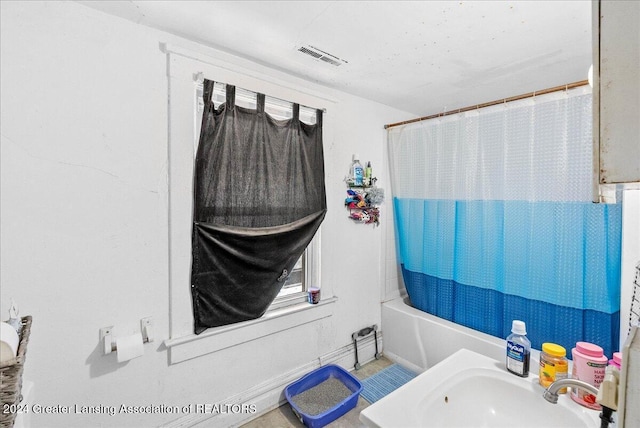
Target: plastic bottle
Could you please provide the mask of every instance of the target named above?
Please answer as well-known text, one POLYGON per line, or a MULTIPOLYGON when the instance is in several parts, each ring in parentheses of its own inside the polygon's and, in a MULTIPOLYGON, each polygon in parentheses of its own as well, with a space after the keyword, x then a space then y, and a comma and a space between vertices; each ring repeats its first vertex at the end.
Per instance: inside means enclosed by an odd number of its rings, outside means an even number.
POLYGON ((372 162, 368 161, 365 170, 365 184, 369 185, 371 184, 372 174, 372 170, 371 163, 372 162))
POLYGON ((356 154, 353 155, 353 160, 351 168, 351 175, 353 182, 355 186, 363 186, 363 179, 364 175, 363 172, 363 168, 359 161, 359 156, 356 154))
POLYGON ((622 356, 621 352, 614 352, 611 360, 609 360, 609 365, 615 367, 619 370, 621 370, 622 360, 622 356))
POLYGON ((506 369, 510 372, 521 377, 528 377, 529 373, 531 344, 526 335, 526 327, 525 322, 518 320, 513 320, 512 325, 511 333, 506 340, 507 344, 506 355, 506 369))
MULTIPOLYGON (((598 388, 604 379, 608 358, 604 355, 603 350, 600 346, 586 342, 577 342, 576 347, 572 349, 573 365, 572 374, 572 378, 584 381, 598 388)), ((595 402, 596 396, 579 388, 572 388, 570 396, 576 402, 586 407, 596 410, 600 410, 601 406, 595 402)))
MULTIPOLYGON (((554 343, 543 343, 540 358, 539 380, 539 384, 545 388, 557 380, 568 378, 568 361, 566 357, 566 349, 563 347, 554 343)), ((560 393, 566 393, 568 388, 563 388, 557 392, 560 393)))

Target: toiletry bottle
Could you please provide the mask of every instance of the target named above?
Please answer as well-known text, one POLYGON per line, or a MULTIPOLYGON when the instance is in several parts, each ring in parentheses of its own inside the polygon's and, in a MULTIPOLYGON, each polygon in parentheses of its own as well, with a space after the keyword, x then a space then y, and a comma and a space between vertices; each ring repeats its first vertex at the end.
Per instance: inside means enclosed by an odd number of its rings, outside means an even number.
MULTIPOLYGON (((542 343, 542 350, 540 355, 539 384, 545 388, 557 380, 568 378, 568 362, 566 356, 566 349, 559 345, 552 343, 542 343)), ((567 388, 563 388, 557 392, 563 394, 567 392, 567 388)))
POLYGON ((363 172, 363 168, 359 161, 359 156, 356 154, 353 155, 353 160, 351 168, 351 175, 353 182, 355 186, 363 186, 363 180, 364 176, 363 172))
MULTIPOLYGON (((604 379, 608 358, 604 355, 603 350, 600 346, 586 342, 577 342, 575 348, 572 349, 573 364, 572 373, 572 378, 584 381, 598 388, 604 379)), ((586 407, 596 410, 600 410, 601 406, 596 401, 596 396, 579 388, 572 388, 570 396, 574 401, 586 407)))
POLYGON ((371 184, 372 174, 372 170, 371 163, 369 160, 365 169, 365 183, 366 185, 370 185, 371 184))
POLYGON ((609 360, 609 365, 615 367, 619 370, 621 370, 622 360, 622 356, 621 352, 614 352, 611 360, 609 360))
POLYGON ((507 344, 506 355, 506 366, 508 371, 521 377, 528 377, 529 373, 530 357, 531 344, 526 335, 526 327, 525 322, 518 320, 513 320, 512 325, 511 333, 506 340, 507 344))

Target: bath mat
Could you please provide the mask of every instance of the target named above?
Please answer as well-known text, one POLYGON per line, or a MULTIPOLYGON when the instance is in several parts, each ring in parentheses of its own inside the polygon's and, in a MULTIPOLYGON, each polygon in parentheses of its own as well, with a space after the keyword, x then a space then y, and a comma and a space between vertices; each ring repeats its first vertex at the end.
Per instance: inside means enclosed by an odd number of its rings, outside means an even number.
POLYGON ((361 381, 363 388, 361 395, 365 400, 372 404, 406 383, 415 377, 417 374, 397 364, 393 364, 373 375, 361 381))

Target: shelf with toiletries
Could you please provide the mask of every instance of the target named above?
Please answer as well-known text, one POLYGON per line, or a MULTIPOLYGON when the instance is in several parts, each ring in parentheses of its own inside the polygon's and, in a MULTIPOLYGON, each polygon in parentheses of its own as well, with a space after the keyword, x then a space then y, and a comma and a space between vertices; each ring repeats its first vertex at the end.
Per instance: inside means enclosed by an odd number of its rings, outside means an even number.
POLYGON ((345 200, 345 206, 349 213, 349 218, 358 223, 379 225, 380 214, 379 209, 379 205, 384 201, 384 190, 376 186, 377 178, 373 177, 371 163, 369 160, 364 169, 360 163, 358 155, 354 154, 348 176, 344 178, 347 185, 347 196, 345 200))

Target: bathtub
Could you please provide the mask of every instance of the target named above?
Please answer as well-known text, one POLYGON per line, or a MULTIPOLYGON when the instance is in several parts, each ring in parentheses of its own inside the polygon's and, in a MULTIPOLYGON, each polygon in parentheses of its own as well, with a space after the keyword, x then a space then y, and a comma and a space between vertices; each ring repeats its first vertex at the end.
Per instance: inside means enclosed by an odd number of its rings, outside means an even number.
MULTIPOLYGON (((459 325, 419 310, 412 307, 408 298, 400 297, 382 304, 382 329, 384 337, 384 355, 390 359, 418 373, 423 372, 461 349, 465 348, 502 362, 506 356, 505 340, 459 325)), ((538 351, 532 350, 531 364, 535 364, 539 355, 538 351)))

